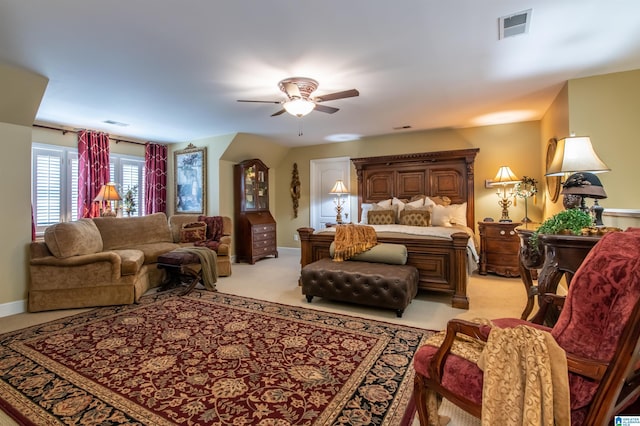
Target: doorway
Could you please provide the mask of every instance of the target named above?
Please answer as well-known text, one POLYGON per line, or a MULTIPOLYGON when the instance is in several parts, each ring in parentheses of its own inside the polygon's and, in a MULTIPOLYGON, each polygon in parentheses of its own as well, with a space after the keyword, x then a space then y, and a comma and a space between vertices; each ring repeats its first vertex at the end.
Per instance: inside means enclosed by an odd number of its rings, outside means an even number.
MULTIPOLYGON (((336 223, 335 195, 328 194, 337 180, 342 179, 351 193, 350 182, 350 174, 351 166, 349 157, 338 157, 334 158, 313 160, 310 161, 310 226, 317 230, 325 228, 327 223, 336 223)), ((350 195, 343 195, 342 199, 344 203, 342 213, 343 222, 351 222, 350 201, 350 195)))

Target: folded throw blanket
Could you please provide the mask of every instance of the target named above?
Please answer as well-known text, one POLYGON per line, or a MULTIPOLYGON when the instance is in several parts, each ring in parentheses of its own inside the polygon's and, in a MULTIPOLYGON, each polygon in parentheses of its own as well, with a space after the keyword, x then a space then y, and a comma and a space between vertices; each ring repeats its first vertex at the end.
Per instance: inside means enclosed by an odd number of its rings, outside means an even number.
POLYGON ((340 262, 348 259, 373 247, 377 244, 377 238, 376 233, 373 227, 365 225, 348 224, 346 225, 337 225, 334 240, 335 246, 334 261, 340 262))
POLYGON ((184 247, 175 249, 175 251, 186 252, 194 254, 198 256, 200 260, 202 275, 202 280, 205 288, 211 291, 216 291, 216 287, 215 284, 218 278, 217 267, 217 256, 216 252, 204 247, 184 247))

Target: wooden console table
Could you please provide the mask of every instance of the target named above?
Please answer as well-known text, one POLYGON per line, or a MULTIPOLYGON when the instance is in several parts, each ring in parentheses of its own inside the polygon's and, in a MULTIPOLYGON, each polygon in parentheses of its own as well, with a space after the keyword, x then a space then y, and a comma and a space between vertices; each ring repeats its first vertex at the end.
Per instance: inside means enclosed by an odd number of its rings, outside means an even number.
MULTIPOLYGON (((515 229, 520 239, 520 273, 527 295, 527 303, 520 319, 528 319, 534 305, 534 297, 538 295, 538 303, 541 304, 542 296, 546 293, 556 293, 558 285, 564 275, 568 287, 575 273, 591 249, 599 240, 601 236, 586 236, 542 234, 538 237, 541 247, 541 253, 534 252, 531 248, 529 240, 536 228, 524 226, 515 229), (538 281, 537 286, 533 285, 531 270, 541 268, 538 274, 538 281)), ((538 318, 539 312, 530 321, 542 323, 543 318, 538 318)))

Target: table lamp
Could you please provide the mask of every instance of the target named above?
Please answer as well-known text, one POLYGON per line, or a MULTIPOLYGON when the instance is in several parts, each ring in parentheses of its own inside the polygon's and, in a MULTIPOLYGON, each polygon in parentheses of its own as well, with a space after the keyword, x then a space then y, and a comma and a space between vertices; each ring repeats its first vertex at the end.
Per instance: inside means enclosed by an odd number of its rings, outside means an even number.
POLYGON ((342 212, 344 201, 341 197, 345 194, 348 196, 349 192, 345 185, 344 186, 343 180, 340 179, 336 181, 333 187, 329 193, 335 195, 336 197, 334 200, 335 207, 337 215, 336 216, 336 223, 341 225, 342 221, 342 212))
POLYGON ((508 214, 508 208, 512 203, 511 199, 514 195, 514 191, 511 187, 507 192, 507 186, 514 185, 519 182, 520 182, 517 177, 508 166, 501 166, 493 180, 491 182, 491 186, 502 186, 502 192, 499 188, 496 193, 500 199, 498 203, 502 208, 502 214, 500 222, 512 222, 508 214))
POLYGON ((106 217, 113 217, 117 216, 117 201, 122 199, 118 192, 116 188, 115 183, 110 182, 102 186, 98 194, 94 199, 94 202, 99 202, 100 204, 101 216, 106 217), (116 202, 116 207, 115 211, 111 209, 111 204, 112 200, 116 202), (106 208, 104 206, 106 201, 106 208))

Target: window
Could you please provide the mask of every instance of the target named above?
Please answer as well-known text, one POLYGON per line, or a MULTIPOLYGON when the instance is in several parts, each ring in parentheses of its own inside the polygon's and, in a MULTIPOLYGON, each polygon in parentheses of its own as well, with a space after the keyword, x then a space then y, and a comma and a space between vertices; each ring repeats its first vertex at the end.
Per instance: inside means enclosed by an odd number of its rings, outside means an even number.
MULTIPOLYGON (((33 212, 37 233, 41 234, 49 226, 55 223, 78 220, 78 166, 77 149, 67 147, 34 143, 32 147, 32 200, 33 212)), ((125 195, 126 191, 137 186, 136 211, 132 215, 144 215, 144 158, 140 157, 111 154, 110 159, 110 170, 111 180, 116 183, 121 196, 125 195)))
MULTIPOLYGON (((135 211, 130 214, 132 216, 141 216, 145 214, 144 210, 145 206, 144 199, 144 167, 145 163, 144 158, 111 154, 110 157, 110 179, 117 184, 118 191, 123 199, 128 190, 131 189, 135 198, 135 211)), ((120 206, 125 206, 121 201, 120 206)))

